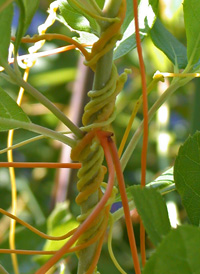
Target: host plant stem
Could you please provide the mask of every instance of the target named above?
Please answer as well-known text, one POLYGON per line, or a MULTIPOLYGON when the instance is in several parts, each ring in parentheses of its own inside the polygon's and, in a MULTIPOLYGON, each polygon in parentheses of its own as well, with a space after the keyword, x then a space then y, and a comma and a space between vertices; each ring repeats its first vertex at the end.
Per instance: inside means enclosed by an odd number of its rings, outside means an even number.
MULTIPOLYGON (((109 80, 111 75, 112 66, 113 60, 113 49, 112 49, 98 60, 96 67, 94 78, 93 86, 93 90, 98 90, 103 88, 109 80)), ((90 265, 98 244, 98 242, 97 242, 80 252, 79 260, 78 273, 79 274, 83 274, 86 272, 90 265)), ((112 1, 107 1, 105 8, 105 10, 106 16, 111 17, 116 17, 119 10, 119 8, 121 4, 121 0, 114 0, 116 1, 110 0, 112 1)), ((97 190, 96 192, 91 195, 86 203, 84 203, 84 208, 82 208, 82 214, 86 213, 89 209, 99 202, 99 194, 97 190)))

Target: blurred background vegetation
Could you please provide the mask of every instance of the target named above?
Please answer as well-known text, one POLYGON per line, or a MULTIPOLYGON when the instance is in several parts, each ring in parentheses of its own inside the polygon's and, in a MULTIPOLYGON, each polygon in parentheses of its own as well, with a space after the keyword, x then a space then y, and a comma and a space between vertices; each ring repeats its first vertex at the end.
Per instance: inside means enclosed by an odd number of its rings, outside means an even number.
MULTIPOLYGON (((160 109, 149 126, 149 142, 147 164, 147 183, 155 178, 166 169, 173 165, 179 146, 189 135, 200 129, 200 117, 198 107, 200 103, 200 95, 199 88, 200 80, 196 79, 177 91, 160 109)), ((65 215, 56 215, 59 210, 54 211, 54 216, 48 219, 49 215, 55 207, 56 201, 64 201, 61 196, 59 200, 59 180, 64 180, 56 169, 36 169, 16 169, 16 177, 18 193, 18 206, 17 215, 24 220, 42 230, 47 231, 47 219, 49 223, 48 232, 52 233, 54 226, 58 229, 58 224, 66 224, 54 233, 63 233, 62 229, 68 229, 76 223, 70 214, 75 217, 79 214, 79 210, 74 201, 77 192, 74 175, 64 177, 68 203, 64 207, 65 215), (55 216, 57 223, 52 224, 55 216)), ((91 86, 92 78, 92 73, 88 71, 83 72, 82 60, 78 51, 71 51, 39 59, 30 72, 29 82, 63 110, 67 115, 77 111, 78 106, 69 107, 74 92, 83 92, 83 84, 86 90, 91 86), (80 72, 86 74, 89 79, 86 83, 79 79, 80 72)), ((113 126, 118 147, 127 125, 135 103, 141 93, 141 81, 136 50, 134 50, 116 62, 119 73, 125 68, 131 68, 132 70, 124 89, 117 98, 117 117, 113 126)), ((60 143, 47 139, 43 139, 13 151, 14 161, 42 161, 47 162, 68 161, 69 153, 60 143)), ((185 45, 186 42, 181 0, 162 0, 160 3, 159 16, 166 27, 172 33, 185 45)), ((147 77, 147 84, 151 82, 153 74, 158 70, 164 72, 173 72, 173 66, 164 54, 155 47, 151 41, 150 37, 146 37, 142 43, 147 77)), ((30 96, 25 93, 22 107, 29 116, 33 122, 53 129, 64 130, 56 118, 30 96)), ((128 273, 132 273, 132 262, 126 234, 124 220, 122 219, 116 223, 113 233, 113 248, 119 262, 128 273)), ((42 249, 46 242, 25 229, 21 225, 17 225, 16 238, 16 248, 21 249, 42 249)), ((140 183, 140 162, 142 142, 140 140, 128 164, 124 173, 127 186, 140 183)), ((0 207, 9 211, 11 204, 11 190, 8 169, 0 167, 0 207)), ((19 255, 20 273, 33 274, 43 260, 38 257, 25 256, 19 255)), ((42 0, 27 34, 34 35, 37 31, 37 26, 43 23, 47 16, 47 9, 50 1, 42 0)), ((108 254, 107 245, 104 245, 99 265, 99 272, 104 273, 118 273, 108 254)), ((165 196, 167 203, 173 202, 173 210, 178 209, 178 217, 180 222, 186 222, 187 218, 178 195, 174 192, 165 196)), ((8 248, 9 219, 4 216, 0 216, 0 248, 8 248)), ((151 106, 169 84, 168 79, 163 83, 159 83, 149 96, 149 106, 151 106)), ((0 85, 15 99, 18 92, 18 87, 6 82, 0 78, 0 85)), ((36 135, 23 130, 16 130, 14 136, 14 144, 36 135)), ((67 265, 64 273, 76 273, 76 257, 73 255, 66 257, 67 265)), ((0 262, 7 270, 11 274, 13 273, 12 264, 9 255, 0 254, 0 262)), ((47 31, 69 35, 64 25, 57 22, 47 31)), ((54 40, 45 44, 42 51, 64 46, 64 42, 54 40)), ((140 109, 132 128, 131 135, 135 132, 142 118, 142 109, 140 109)), ((7 132, 0 133, 0 150, 6 147, 7 132)), ((27 54, 27 45, 23 45, 20 50, 20 54, 27 54)), ((149 255, 152 251, 152 245, 147 237, 147 244, 149 255)), ((138 220, 133 218, 136 233, 138 237, 138 220)), ((17 8, 13 24, 13 28, 18 24, 17 8)), ((7 161, 6 153, 0 155, 0 161, 7 161)), ((53 249, 54 245, 45 248, 53 249)))

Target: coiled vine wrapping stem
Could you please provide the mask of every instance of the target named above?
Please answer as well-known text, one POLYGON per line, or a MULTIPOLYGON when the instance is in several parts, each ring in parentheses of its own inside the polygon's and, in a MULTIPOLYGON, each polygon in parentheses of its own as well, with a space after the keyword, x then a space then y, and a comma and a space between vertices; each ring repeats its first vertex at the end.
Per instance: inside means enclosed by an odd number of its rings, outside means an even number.
MULTIPOLYGON (((105 169, 102 165, 104 157, 104 153, 97 137, 92 135, 93 129, 109 130, 111 123, 114 119, 115 101, 116 97, 122 88, 127 78, 126 72, 119 76, 116 68, 112 61, 113 57, 113 47, 120 36, 120 29, 125 13, 125 1, 117 1, 121 4, 117 14, 112 14, 113 17, 119 16, 115 23, 109 25, 103 29, 100 39, 93 46, 90 57, 86 59, 85 64, 91 67, 95 72, 93 89, 87 93, 91 100, 85 107, 82 121, 84 127, 81 129, 89 133, 79 141, 77 147, 73 148, 71 156, 72 160, 79 161, 83 164, 78 173, 79 180, 77 186, 79 193, 76 199, 77 204, 79 204, 81 208, 81 214, 78 219, 79 221, 83 222, 87 217, 91 211, 101 198, 102 192, 100 187, 104 177, 105 169)), ((93 273, 91 266, 96 259, 95 254, 99 251, 99 247, 102 243, 102 239, 99 239, 98 241, 85 249, 78 252, 79 261, 78 274, 89 273, 93 273)), ((96 220, 84 234, 79 238, 78 243, 79 244, 89 240, 101 227, 103 223, 106 207, 101 212, 96 220)))

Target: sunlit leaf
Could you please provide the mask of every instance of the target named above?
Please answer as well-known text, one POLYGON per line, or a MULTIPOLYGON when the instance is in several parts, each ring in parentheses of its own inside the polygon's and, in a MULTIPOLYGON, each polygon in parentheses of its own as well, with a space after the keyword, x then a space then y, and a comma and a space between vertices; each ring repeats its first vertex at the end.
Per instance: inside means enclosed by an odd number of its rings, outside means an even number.
POLYGON ((187 53, 188 59, 191 64, 193 64, 197 63, 200 57, 200 31, 199 33, 200 25, 200 1, 196 0, 185 0, 183 4, 184 17, 186 33, 187 41, 187 53))
POLYGON ((164 26, 159 19, 157 19, 153 27, 150 31, 151 38, 155 46, 165 53, 165 54, 175 66, 177 64, 180 69, 186 67, 188 62, 187 61, 187 52, 186 47, 173 36, 164 26))
POLYGON ((174 171, 174 176, 176 187, 182 199, 183 204, 185 207, 192 224, 199 226, 200 218, 200 132, 196 132, 193 136, 190 136, 180 148, 175 162, 174 171))
MULTIPOLYGON (((0 35, 1 39, 0 46, 0 65, 3 65, 3 63, 7 63, 8 55, 8 51, 10 43, 11 31, 11 27, 13 15, 13 7, 12 3, 9 5, 4 9, 0 13, 0 35)), ((5 0, 0 0, 0 7, 7 1, 5 0)))
POLYGON ((142 188, 139 186, 135 186, 131 191, 137 210, 142 220, 149 237, 153 243, 154 245, 158 245, 162 240, 162 239, 170 230, 170 224, 167 211, 166 205, 160 193, 154 189, 152 188, 142 188))
MULTIPOLYGON (((27 122, 29 123, 30 121, 28 117, 24 112, 20 106, 18 106, 16 102, 1 88, 0 89, 0 99, 1 97, 0 104, 0 118, 4 118, 8 119, 15 120, 23 122, 27 122)), ((0 124, 0 131, 3 131, 11 129, 12 127, 4 125, 1 125, 1 122, 0 124)))
POLYGON ((196 227, 190 226, 179 226, 176 230, 172 230, 163 240, 154 253, 147 262, 145 267, 142 273, 145 274, 151 274, 149 273, 157 274, 166 273, 175 274, 179 273, 184 274, 188 274, 199 273, 200 265, 199 255, 200 237, 200 229, 196 227))
POLYGON ((99 35, 100 29, 95 19, 85 13, 76 6, 70 1, 63 0, 59 0, 59 8, 61 15, 60 13, 59 19, 60 17, 62 22, 64 20, 67 25, 67 26, 71 28, 71 30, 88 32, 90 33, 94 33, 95 35, 99 35))
MULTIPOLYGON (((127 2, 128 12, 126 13, 126 17, 124 23, 122 27, 123 38, 117 44, 114 53, 114 59, 117 59, 121 57, 129 52, 136 47, 135 32, 135 25, 132 11, 133 9, 132 5, 132 1, 128 0, 127 2)), ((158 5, 158 1, 152 0, 153 1, 145 0, 141 0, 138 7, 138 12, 139 24, 141 41, 147 35, 149 31, 153 26, 156 16, 155 12, 157 8, 156 8, 158 5), (153 4, 153 9, 152 7, 153 4)))

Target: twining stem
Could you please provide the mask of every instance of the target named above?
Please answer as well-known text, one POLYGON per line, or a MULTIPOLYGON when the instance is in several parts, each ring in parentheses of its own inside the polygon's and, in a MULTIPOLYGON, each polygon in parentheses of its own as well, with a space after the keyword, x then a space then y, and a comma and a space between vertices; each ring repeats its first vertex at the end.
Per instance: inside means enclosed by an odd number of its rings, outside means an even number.
POLYGON ((112 193, 112 191, 114 184, 114 166, 112 161, 112 157, 110 153, 109 147, 107 139, 109 135, 104 134, 106 135, 100 140, 101 142, 102 147, 103 147, 106 160, 108 167, 109 172, 108 185, 107 187, 104 195, 95 208, 92 212, 82 224, 78 227, 76 231, 66 244, 59 250, 56 253, 51 259, 38 270, 35 274, 43 274, 47 271, 61 258, 78 239, 88 228, 97 217, 103 209, 105 206, 112 193))
MULTIPOLYGON (((111 76, 111 74, 113 63, 113 49, 111 49, 100 58, 97 62, 95 66, 95 72, 93 86, 93 90, 98 92, 98 90, 100 90, 105 87, 111 76)), ((85 273, 86 270, 88 270, 88 266, 90 266, 93 256, 95 253, 97 249, 98 243, 95 244, 82 251, 79 255, 79 260, 78 273, 80 274, 85 273)), ((119 11, 119 7, 120 7, 122 1, 120 0, 116 1, 114 2, 112 1, 112 5, 107 5, 110 1, 106 1, 106 5, 103 9, 105 16, 110 17, 116 17, 119 11)), ((99 202, 99 198, 98 191, 95 191, 84 204, 82 208, 81 207, 81 212, 86 213, 89 209, 93 207, 93 205, 98 203, 99 202)), ((105 23, 101 25, 101 29, 102 33, 103 34, 109 26, 109 22, 102 22, 105 23)), ((89 124, 84 126, 86 126, 86 127, 91 125, 89 124)))

